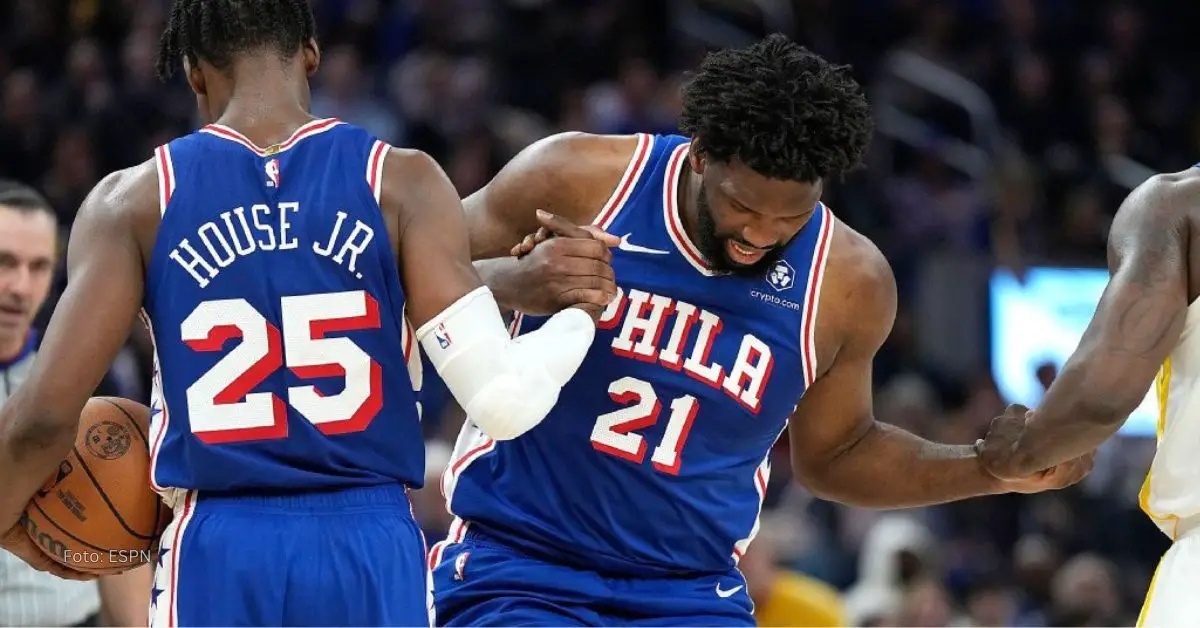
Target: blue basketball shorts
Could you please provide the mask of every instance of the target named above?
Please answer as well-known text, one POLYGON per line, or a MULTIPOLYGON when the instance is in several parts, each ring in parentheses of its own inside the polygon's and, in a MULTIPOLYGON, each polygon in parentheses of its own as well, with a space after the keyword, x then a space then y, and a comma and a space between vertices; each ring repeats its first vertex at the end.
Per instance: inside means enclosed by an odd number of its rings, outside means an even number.
POLYGON ((175 517, 163 535, 150 606, 151 626, 430 626, 431 602, 423 536, 413 518, 405 489, 397 484, 334 491, 276 496, 206 496, 191 490, 175 509, 175 517))
POLYGON ((753 609, 744 578, 736 568, 726 574, 682 578, 616 578, 534 558, 470 529, 460 542, 443 544, 432 551, 435 621, 437 626, 754 626, 753 609))

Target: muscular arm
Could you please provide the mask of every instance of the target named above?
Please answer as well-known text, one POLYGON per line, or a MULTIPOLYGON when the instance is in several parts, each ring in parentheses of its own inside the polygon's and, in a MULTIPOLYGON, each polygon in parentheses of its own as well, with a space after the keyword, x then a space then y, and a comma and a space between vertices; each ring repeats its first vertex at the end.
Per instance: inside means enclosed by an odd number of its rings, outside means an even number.
POLYGON ((30 377, 0 411, 0 474, 5 488, 0 493, 0 530, 6 530, 15 523, 32 495, 69 452, 76 435, 81 411, 127 338, 143 299, 144 263, 132 223, 135 212, 142 206, 156 207, 157 179, 152 163, 112 174, 99 183, 84 202, 75 221, 68 249, 68 285, 54 312, 30 377))
POLYGON ((611 138, 571 132, 548 137, 527 147, 510 162, 484 187, 463 200, 470 237, 471 256, 481 277, 495 293, 500 304, 507 308, 519 308, 522 290, 517 271, 518 261, 509 254, 511 248, 540 227, 535 213, 540 209, 555 213, 578 225, 590 224, 606 199, 618 182, 636 146, 636 138, 611 138))
POLYGON ((415 327, 419 328, 460 298, 483 284, 470 262, 469 246, 460 200, 447 175, 431 157, 418 151, 392 148, 385 160, 381 203, 387 215, 396 217, 397 227, 400 271, 407 298, 408 318, 415 327))
POLYGON ((472 260, 508 257, 511 248, 540 227, 535 211, 542 209, 564 217, 577 224, 589 224, 620 179, 636 145, 636 138, 614 138, 571 132, 550 136, 532 144, 517 155, 486 185, 463 201, 470 237, 472 260))
POLYGON ((594 337, 595 328, 588 316, 578 309, 555 314, 542 328, 516 341, 509 337, 493 295, 484 287, 470 260, 468 240, 460 201, 446 174, 429 156, 415 151, 392 149, 386 158, 380 204, 385 216, 394 221, 402 280, 407 297, 408 318, 417 328, 417 339, 453 395, 477 426, 494 439, 513 439, 539 423, 556 403, 560 389, 575 373, 594 337))
POLYGON ((1178 340, 1184 325, 1188 303, 1188 250, 1187 203, 1195 201, 1200 185, 1194 175, 1162 175, 1152 178, 1129 195, 1115 217, 1109 237, 1109 264, 1111 277, 1095 313, 1078 346, 1038 408, 1028 420, 1016 444, 997 465, 999 472, 1021 475, 1047 468, 1094 450, 1114 434, 1143 399, 1156 373, 1178 340))
POLYGON ((876 421, 873 414, 871 369, 873 358, 891 331, 897 308, 896 284, 887 263, 875 247, 855 233, 833 244, 835 248, 844 243, 852 251, 832 260, 819 315, 851 325, 840 334, 844 339, 828 369, 806 392, 789 424, 793 467, 800 481, 820 497, 852 505, 876 508, 906 508, 951 501, 976 496, 1003 492, 999 481, 983 470, 973 446, 938 445, 896 427, 876 421), (846 274, 846 280, 834 281, 838 274, 846 274))

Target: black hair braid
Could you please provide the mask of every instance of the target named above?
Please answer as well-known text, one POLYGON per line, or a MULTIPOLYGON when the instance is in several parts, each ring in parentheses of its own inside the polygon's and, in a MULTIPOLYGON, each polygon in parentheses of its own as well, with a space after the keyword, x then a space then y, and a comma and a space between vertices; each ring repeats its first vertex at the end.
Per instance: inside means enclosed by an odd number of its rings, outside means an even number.
POLYGON ((315 19, 307 0, 175 0, 171 9, 168 24, 161 38, 156 70, 160 79, 169 80, 184 57, 193 65, 202 59, 220 69, 228 69, 237 55, 252 51, 271 50, 286 58, 292 55, 307 41, 315 37, 315 19))

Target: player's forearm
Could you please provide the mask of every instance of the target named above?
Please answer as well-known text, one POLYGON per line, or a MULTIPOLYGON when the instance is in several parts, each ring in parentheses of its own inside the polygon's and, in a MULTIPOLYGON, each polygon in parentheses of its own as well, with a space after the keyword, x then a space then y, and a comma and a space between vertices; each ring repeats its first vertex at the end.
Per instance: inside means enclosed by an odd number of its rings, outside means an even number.
POLYGON ((997 479, 983 470, 974 447, 969 445, 947 445, 928 441, 896 427, 877 422, 860 440, 833 459, 820 465, 795 460, 794 466, 798 469, 810 468, 800 476, 808 488, 820 497, 855 506, 884 509, 918 507, 1003 492, 997 479))
POLYGON ((474 261, 473 265, 484 283, 492 292, 501 308, 508 310, 521 309, 519 301, 520 287, 517 283, 517 258, 509 256, 474 261))
POLYGON ((30 499, 58 465, 68 454, 76 436, 77 423, 37 409, 18 391, 0 413, 0 476, 5 488, 0 493, 0 531, 5 530, 19 519, 30 499))
POLYGON ((501 440, 516 438, 541 422, 557 402, 561 389, 579 368, 594 339, 595 327, 591 318, 581 310, 569 309, 555 314, 538 329, 517 339, 511 338, 498 315, 496 302, 486 287, 480 287, 463 297, 418 329, 416 335, 436 371, 472 422, 491 438, 501 440))
POLYGON ((1023 431, 1006 464, 997 468, 1002 472, 1017 475, 1027 475, 1049 468, 1093 451, 1114 434, 1142 401, 1149 383, 1132 373, 1112 369, 1083 354, 1067 364, 1048 391, 1041 404, 1027 420, 1023 431), (1106 377, 1105 373, 1122 373, 1118 378, 1106 377))

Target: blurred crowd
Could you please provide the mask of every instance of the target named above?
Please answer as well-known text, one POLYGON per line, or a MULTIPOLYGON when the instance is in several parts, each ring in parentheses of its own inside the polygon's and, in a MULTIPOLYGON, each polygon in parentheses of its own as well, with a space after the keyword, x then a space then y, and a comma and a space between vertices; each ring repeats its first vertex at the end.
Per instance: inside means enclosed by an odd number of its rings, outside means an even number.
MULTIPOLYGON (((944 285, 979 293, 980 277, 959 269, 1004 265, 1017 271, 1041 263, 1104 265, 1106 230, 1123 196, 1153 172, 1185 169, 1200 158, 1200 116, 1188 106, 1200 87, 1189 75, 1189 28, 1200 20, 1200 4, 1145 0, 1134 2, 1063 0, 314 0, 324 57, 313 92, 313 112, 358 124, 394 144, 422 149, 439 159, 464 197, 483 185, 510 156, 536 139, 560 130, 674 132, 681 81, 707 50, 783 31, 833 60, 852 64, 878 110, 879 130, 869 167, 827 187, 826 200, 843 219, 878 242, 895 268, 901 289, 900 319, 876 366, 878 417, 942 442, 971 443, 1006 405, 986 369, 986 325, 969 325, 952 353, 940 348, 937 321, 960 316, 964 301, 944 285)), ((907 512, 868 512, 817 501, 789 479, 784 441, 772 479, 762 531, 744 566, 765 623, 796 621, 786 605, 825 605, 835 619, 859 625, 944 626, 955 625, 1086 626, 1131 625, 1166 539, 1137 509, 1137 493, 1154 443, 1124 437, 1102 451, 1095 474, 1075 489, 1042 496, 1005 496, 907 512)), ((7 0, 0 3, 0 174, 34 184, 50 198, 65 226, 100 176, 147 159, 154 146, 197 127, 191 94, 179 79, 164 86, 153 75, 167 0, 7 0)), ((430 486, 419 494, 420 515, 433 543, 449 523, 436 485, 462 417, 435 380, 426 390, 430 486)), ((149 340, 136 333, 110 376, 125 397, 147 399, 149 340)), ((1038 375, 1048 386, 1053 370, 1038 375)))

